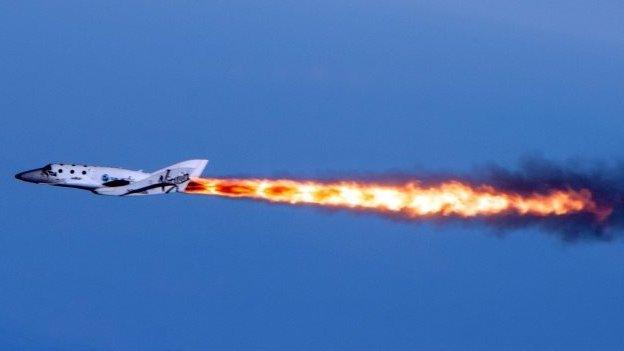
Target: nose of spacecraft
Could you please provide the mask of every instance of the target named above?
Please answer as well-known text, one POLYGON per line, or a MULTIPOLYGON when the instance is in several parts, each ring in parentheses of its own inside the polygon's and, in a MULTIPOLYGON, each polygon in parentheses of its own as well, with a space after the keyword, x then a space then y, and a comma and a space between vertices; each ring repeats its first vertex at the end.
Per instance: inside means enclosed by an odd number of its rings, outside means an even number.
POLYGON ((27 182, 38 183, 42 181, 41 170, 42 169, 33 169, 35 170, 24 171, 26 172, 21 172, 15 175, 15 178, 19 180, 25 181, 27 182))

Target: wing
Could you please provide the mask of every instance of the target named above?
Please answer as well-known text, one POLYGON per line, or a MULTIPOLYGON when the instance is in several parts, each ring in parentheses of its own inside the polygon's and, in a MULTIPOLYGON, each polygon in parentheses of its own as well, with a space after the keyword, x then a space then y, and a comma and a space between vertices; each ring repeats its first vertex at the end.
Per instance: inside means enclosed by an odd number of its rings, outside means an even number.
POLYGON ((128 184, 109 184, 112 186, 105 186, 93 190, 94 193, 104 195, 115 195, 119 196, 140 195, 150 195, 163 194, 173 192, 183 192, 192 177, 200 176, 207 164, 209 160, 190 160, 175 164, 152 173, 147 178, 128 184))

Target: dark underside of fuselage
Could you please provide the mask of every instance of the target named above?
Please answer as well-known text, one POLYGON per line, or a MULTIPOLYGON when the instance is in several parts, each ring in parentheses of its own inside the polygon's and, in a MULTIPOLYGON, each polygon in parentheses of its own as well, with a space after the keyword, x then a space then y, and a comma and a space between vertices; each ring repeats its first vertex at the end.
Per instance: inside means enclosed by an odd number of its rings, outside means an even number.
POLYGON ((95 189, 95 187, 82 186, 78 185, 59 184, 48 183, 48 185, 56 186, 59 187, 74 188, 83 190, 87 190, 91 191, 95 189))
POLYGON ((177 188, 177 185, 172 183, 156 183, 158 184, 153 184, 148 186, 137 189, 135 189, 131 190, 124 194, 122 195, 128 195, 145 192, 146 191, 157 188, 163 188, 163 192, 168 193, 172 191, 177 188), (171 188, 166 191, 164 191, 164 188, 171 186, 171 188))

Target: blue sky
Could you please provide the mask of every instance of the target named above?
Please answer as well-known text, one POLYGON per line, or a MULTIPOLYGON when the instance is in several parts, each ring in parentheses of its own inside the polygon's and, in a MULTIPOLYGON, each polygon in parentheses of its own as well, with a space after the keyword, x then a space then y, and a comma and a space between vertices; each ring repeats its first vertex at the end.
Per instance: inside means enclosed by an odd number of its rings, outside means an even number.
POLYGON ((485 228, 402 223, 371 216, 197 196, 178 195, 136 198, 97 197, 85 192, 18 183, 12 174, 54 161, 112 165, 151 170, 189 158, 210 158, 207 175, 228 175, 322 177, 400 171, 466 171, 492 161, 511 168, 525 154, 538 154, 556 161, 576 158, 611 161, 624 159, 624 31, 622 2, 550 1, 445 1, 317 2, 128 2, 17 2, 0 4, 0 115, 3 121, 0 162, 5 188, 0 203, 0 345, 7 349, 34 350, 415 350, 587 350, 620 350, 624 345, 624 264, 622 242, 568 245, 537 229, 523 229, 501 239, 485 228))

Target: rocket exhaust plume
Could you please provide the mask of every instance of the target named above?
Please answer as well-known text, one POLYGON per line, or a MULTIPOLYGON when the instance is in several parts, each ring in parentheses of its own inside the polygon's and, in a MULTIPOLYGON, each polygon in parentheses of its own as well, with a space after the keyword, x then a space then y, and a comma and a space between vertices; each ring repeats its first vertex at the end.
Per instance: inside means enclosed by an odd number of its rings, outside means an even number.
POLYGON ((526 160, 521 170, 512 172, 496 167, 490 167, 482 176, 448 176, 400 177, 401 181, 339 180, 325 181, 313 180, 242 178, 194 178, 186 189, 186 193, 252 199, 282 204, 305 205, 369 212, 406 220, 456 220, 488 223, 502 229, 538 224, 561 234, 563 239, 611 239, 610 235, 606 229, 620 224, 621 220, 612 218, 622 212, 622 195, 624 191, 617 181, 606 176, 606 172, 590 172, 582 173, 541 160, 526 160))
POLYGON ((535 216, 559 216, 585 212, 596 216, 599 221, 605 218, 612 212, 610 208, 600 208, 592 198, 592 193, 588 189, 572 190, 553 190, 543 194, 537 193, 526 195, 498 190, 488 185, 473 186, 457 181, 450 181, 426 186, 417 181, 394 186, 372 183, 349 181, 329 182, 307 181, 298 181, 282 179, 243 179, 197 178, 187 187, 186 192, 229 197, 246 198, 292 204, 304 204, 344 208, 349 208, 401 214, 407 218, 418 218, 440 216, 467 217, 492 216, 504 214, 511 214, 535 216))

